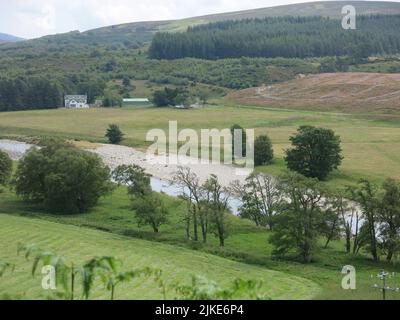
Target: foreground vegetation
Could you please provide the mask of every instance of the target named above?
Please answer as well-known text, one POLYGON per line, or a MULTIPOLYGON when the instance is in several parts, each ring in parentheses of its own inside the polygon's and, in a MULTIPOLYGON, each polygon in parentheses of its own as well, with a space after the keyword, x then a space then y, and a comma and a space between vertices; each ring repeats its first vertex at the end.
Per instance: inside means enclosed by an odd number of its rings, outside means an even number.
MULTIPOLYGON (((380 299, 380 293, 370 288, 375 280, 370 278, 382 269, 396 272, 400 271, 397 263, 373 262, 364 251, 356 256, 345 254, 345 242, 335 240, 330 243, 327 249, 321 249, 316 252, 313 263, 306 265, 294 261, 275 259, 271 257, 273 246, 268 243, 271 233, 249 221, 232 216, 229 217, 230 234, 226 240, 224 248, 219 248, 218 238, 209 237, 208 244, 195 243, 186 239, 185 232, 185 222, 181 220, 187 208, 186 203, 163 195, 163 199, 170 213, 168 224, 162 226, 160 234, 155 234, 150 226, 139 226, 124 187, 120 187, 113 194, 100 201, 100 204, 89 213, 81 215, 55 215, 47 213, 42 206, 21 202, 12 191, 5 190, 0 196, 0 214, 3 241, 5 250, 0 256, 2 261, 23 263, 14 259, 17 242, 33 243, 57 252, 78 262, 94 255, 113 255, 127 261, 123 268, 143 266, 142 261, 147 266, 164 269, 168 278, 170 270, 180 270, 170 279, 188 279, 193 272, 201 274, 212 264, 216 271, 207 272, 206 276, 210 279, 222 284, 244 274, 255 280, 265 279, 265 283, 280 287, 279 292, 284 291, 293 296, 268 295, 272 298, 312 298, 302 289, 296 293, 297 284, 292 288, 279 277, 266 275, 259 277, 251 271, 247 272, 248 268, 253 270, 251 265, 258 266, 257 270, 274 270, 286 273, 282 277, 296 276, 306 278, 319 285, 313 298, 324 299, 380 299), (355 266, 357 271, 357 291, 345 291, 341 289, 342 267, 349 264, 355 266), (230 271, 231 260, 245 263, 235 268, 236 275, 230 271), (218 274, 219 259, 215 255, 226 258, 221 260, 222 274, 218 274), (197 254, 203 257, 201 262, 192 258, 197 254), (43 224, 42 220, 58 224, 43 224), (78 230, 67 225, 80 226, 78 230), (92 231, 86 228, 100 230, 104 232, 92 231), (176 257, 171 261, 170 256, 176 257), (150 242, 137 239, 150 240, 150 242)), ((21 284, 26 280, 26 292, 36 296, 41 292, 25 272, 16 274, 17 279, 5 278, 0 280, 0 286, 10 293, 21 294, 21 284)), ((157 287, 144 282, 139 288, 136 296, 126 289, 122 289, 120 298, 161 298, 157 287), (149 294, 144 294, 146 285, 150 285, 149 294)), ((398 296, 394 293, 389 295, 390 300, 398 296)), ((104 298, 100 293, 93 297, 104 298)), ((326 241, 321 239, 320 248, 326 241)), ((395 277, 393 286, 399 281, 395 277)), ((26 263, 26 268, 30 268, 30 263, 26 263)))
MULTIPOLYGON (((141 240, 104 232, 64 225, 55 223, 0 214, 1 239, 2 247, 0 259, 14 263, 17 267, 12 273, 8 273, 0 279, 0 291, 15 297, 31 299, 45 298, 49 293, 41 289, 41 277, 32 278, 30 274, 32 261, 28 260, 22 255, 18 257, 16 253, 18 241, 26 241, 56 252, 64 256, 66 260, 74 261, 78 264, 83 263, 95 255, 102 256, 114 256, 124 262, 123 266, 125 270, 149 267, 163 270, 163 274, 170 284, 177 282, 189 285, 192 275, 202 275, 216 282, 222 286, 229 286, 233 279, 240 278, 264 280, 263 291, 273 299, 301 299, 313 297, 319 290, 317 285, 311 281, 297 277, 259 267, 236 262, 201 252, 197 252, 183 248, 141 240), (208 267, 212 264, 212 270, 208 267)), ((118 290, 118 299, 162 299, 163 295, 158 285, 151 279, 143 277, 128 283, 121 284, 118 290)), ((92 299, 109 299, 109 293, 103 289, 101 282, 97 282, 91 295, 92 299)), ((167 298, 173 298, 176 294, 167 291, 167 298)), ((76 296, 80 297, 82 292, 77 290, 76 296)))

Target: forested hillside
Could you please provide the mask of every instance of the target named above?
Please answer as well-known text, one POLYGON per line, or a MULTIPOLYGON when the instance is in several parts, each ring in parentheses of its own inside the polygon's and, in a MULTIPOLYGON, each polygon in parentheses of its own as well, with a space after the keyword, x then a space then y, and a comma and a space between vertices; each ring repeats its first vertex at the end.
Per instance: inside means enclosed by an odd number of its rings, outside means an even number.
POLYGON ((26 109, 42 109, 55 108, 63 106, 61 89, 58 84, 45 79, 37 78, 25 79, 8 80, 0 78, 0 111, 10 111, 26 109))
MULTIPOLYGON (((359 17, 358 30, 343 31, 337 15, 343 3, 334 1, 291 5, 207 16, 174 21, 142 22, 111 26, 83 32, 77 31, 14 43, 0 44, 0 111, 7 111, 42 108, 54 108, 62 105, 62 95, 67 94, 88 94, 90 103, 97 99, 121 101, 124 97, 150 97, 157 90, 181 88, 193 93, 205 90, 208 96, 220 97, 231 90, 269 85, 294 79, 302 75, 324 72, 353 71, 394 73, 400 71, 400 61, 397 56, 390 56, 386 54, 399 51, 399 15, 385 16, 359 17), (157 35, 149 52, 149 43, 156 31, 164 31, 157 35), (378 57, 365 58, 372 52, 384 53, 378 57), (342 55, 346 57, 313 57, 323 55, 342 55), (359 43, 368 44, 353 46, 354 39, 359 43), (166 60, 174 57, 185 57, 184 59, 166 60), (345 39, 340 38, 345 31, 345 39), (150 59, 163 57, 168 59, 150 59)), ((357 12, 362 15, 381 13, 400 13, 400 3, 351 1, 347 4, 356 5, 357 12)))
POLYGON ((177 59, 187 57, 193 57, 205 59, 235 58, 244 56, 251 57, 278 57, 297 58, 352 55, 357 50, 357 54, 366 57, 373 54, 391 54, 400 52, 400 15, 378 15, 374 16, 359 16, 357 20, 357 30, 343 30, 341 20, 319 17, 283 17, 217 22, 205 25, 190 27, 186 33, 159 33, 154 37, 149 52, 150 57, 156 59, 177 59))

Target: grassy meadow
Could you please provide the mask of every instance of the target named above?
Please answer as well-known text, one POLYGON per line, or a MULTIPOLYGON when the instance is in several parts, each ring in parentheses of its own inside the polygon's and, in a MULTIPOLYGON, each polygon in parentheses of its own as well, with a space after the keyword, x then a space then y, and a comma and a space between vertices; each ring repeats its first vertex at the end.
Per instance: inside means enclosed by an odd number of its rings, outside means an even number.
MULTIPOLYGON (((384 262, 373 262, 365 252, 358 256, 346 255, 343 241, 333 241, 327 249, 318 250, 313 263, 307 265, 287 260, 277 260, 271 256, 272 248, 268 241, 270 233, 248 221, 230 215, 229 222, 230 233, 225 248, 219 248, 217 239, 210 235, 207 245, 186 240, 182 215, 187 206, 182 201, 164 196, 171 215, 168 224, 161 226, 160 233, 156 235, 147 227, 138 227, 125 188, 119 188, 112 195, 105 198, 89 213, 81 215, 55 215, 46 212, 42 207, 21 201, 12 191, 4 189, 0 194, 0 240, 2 244, 0 259, 15 263, 18 267, 13 276, 8 274, 0 279, 0 291, 12 294, 25 294, 27 298, 43 298, 44 293, 38 287, 39 279, 32 279, 29 275, 30 262, 16 256, 17 242, 35 243, 47 249, 52 249, 70 259, 80 262, 94 255, 113 255, 125 260, 124 268, 148 265, 164 269, 166 277, 172 281, 189 281, 191 274, 201 274, 224 285, 237 276, 265 280, 265 290, 272 299, 380 299, 380 293, 370 287, 377 281, 370 277, 382 269, 400 273, 399 264, 388 264, 384 262), (341 270, 344 265, 354 265, 357 271, 357 291, 344 291, 341 287, 341 270)), ((298 126, 307 124, 332 128, 342 137, 345 160, 339 171, 333 173, 327 183, 335 187, 354 183, 361 178, 369 178, 378 183, 386 177, 400 178, 400 122, 397 117, 346 114, 224 105, 192 110, 180 110, 168 108, 138 107, 128 107, 120 109, 58 110, 48 110, 0 113, 0 136, 26 139, 30 137, 53 136, 84 141, 105 142, 104 133, 110 123, 117 123, 126 135, 124 144, 140 148, 146 147, 145 137, 148 130, 155 128, 168 129, 168 120, 177 120, 180 129, 227 128, 236 122, 247 128, 256 128, 256 134, 268 134, 273 140, 276 157, 274 165, 256 168, 276 175, 284 171, 283 151, 289 146, 289 136, 295 132, 298 126)), ((117 293, 118 298, 162 298, 159 289, 151 281, 139 280, 130 286, 121 287, 117 293)), ((108 294, 99 288, 93 298, 107 298, 108 294)), ((388 299, 399 299, 399 295, 391 292, 388 299)))
MULTIPOLYGON (((230 215, 229 222, 230 235, 226 240, 226 248, 219 248, 217 239, 210 235, 208 245, 186 241, 182 214, 186 206, 181 201, 165 196, 165 200, 170 213, 170 219, 167 225, 162 226, 158 235, 152 233, 149 227, 138 227, 125 188, 118 188, 114 194, 103 199, 98 206, 89 213, 81 215, 55 215, 46 212, 39 206, 22 202, 11 190, 4 190, 0 195, 0 240, 2 245, 0 260, 15 263, 17 268, 14 274, 6 274, 0 281, 0 292, 15 294, 25 293, 27 298, 43 298, 44 292, 39 289, 40 277, 32 279, 29 274, 31 263, 16 255, 17 243, 35 244, 63 255, 68 261, 72 260, 79 263, 88 259, 95 255, 111 255, 120 258, 124 261, 123 269, 147 266, 163 269, 166 277, 170 282, 179 281, 184 283, 190 280, 191 275, 203 275, 224 285, 236 277, 263 280, 265 292, 273 299, 380 299, 380 293, 370 288, 375 280, 370 278, 383 268, 388 271, 399 272, 399 266, 383 262, 375 263, 367 256, 362 254, 356 257, 345 254, 343 241, 335 241, 327 248, 318 252, 313 263, 307 265, 287 260, 278 260, 271 257, 272 248, 268 241, 269 233, 262 228, 257 227, 249 221, 230 215), (357 271, 357 290, 345 291, 341 289, 342 267, 349 264, 355 266, 357 271)), ((117 293, 117 298, 147 299, 162 298, 159 289, 149 280, 139 281, 120 288, 117 293)), ((99 287, 93 298, 108 298, 107 294, 99 287)), ((399 299, 398 294, 389 294, 389 299, 399 299)))
MULTIPOLYGON (((185 284, 189 282, 192 275, 201 275, 217 282, 222 286, 231 284, 233 279, 240 278, 266 280, 262 292, 274 299, 303 299, 312 298, 319 290, 318 285, 306 279, 271 270, 218 257, 205 253, 159 243, 151 242, 73 226, 67 226, 51 222, 10 216, 1 214, 0 219, 0 240, 3 246, 0 255, 0 259, 14 263, 16 267, 13 273, 9 273, 0 279, 0 292, 18 296, 22 294, 22 298, 35 299, 46 297, 46 291, 41 289, 41 276, 31 277, 32 260, 26 260, 24 256, 16 256, 16 243, 33 243, 47 250, 53 250, 64 257, 68 261, 78 264, 83 263, 94 257, 93 252, 97 256, 113 256, 121 260, 123 269, 128 270, 136 268, 150 267, 163 270, 164 277, 169 284, 176 282, 185 284), (212 272, 205 272, 212 263, 212 272)), ((162 299, 162 293, 160 289, 151 279, 138 279, 130 284, 126 284, 117 289, 117 299, 162 299)), ((99 282, 93 294, 93 299, 107 299, 109 295, 99 282)), ((176 296, 176 292, 169 292, 170 299, 176 296)))
POLYGON ((104 134, 109 123, 118 124, 126 135, 123 144, 135 147, 144 147, 150 143, 145 141, 148 130, 155 128, 160 128, 168 131, 168 120, 176 120, 180 129, 189 128, 197 130, 211 128, 228 128, 236 122, 246 128, 255 128, 257 134, 268 134, 273 141, 276 157, 276 162, 272 166, 258 168, 258 170, 278 174, 284 170, 283 153, 285 149, 289 147, 289 136, 293 134, 300 125, 310 125, 321 126, 333 129, 341 136, 344 156, 344 162, 339 171, 333 173, 328 183, 335 186, 341 186, 357 182, 361 178, 367 178, 379 182, 388 177, 400 178, 400 118, 396 116, 380 115, 352 115, 348 114, 277 109, 272 109, 244 106, 240 107, 232 106, 212 106, 201 109, 191 110, 180 110, 168 108, 138 107, 130 107, 119 109, 55 110, 26 111, 14 113, 2 113, 0 117, 0 136, 56 136, 69 139, 87 140, 94 142, 105 142, 104 134))

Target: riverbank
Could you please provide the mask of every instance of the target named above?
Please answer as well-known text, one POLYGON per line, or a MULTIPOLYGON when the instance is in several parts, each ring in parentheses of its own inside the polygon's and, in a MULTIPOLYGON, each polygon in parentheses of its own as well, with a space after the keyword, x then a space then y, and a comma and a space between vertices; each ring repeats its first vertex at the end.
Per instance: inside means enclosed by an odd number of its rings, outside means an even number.
MULTIPOLYGON (((185 166, 190 168, 199 178, 202 183, 213 174, 217 176, 220 182, 224 187, 228 187, 233 181, 238 180, 243 182, 251 171, 247 170, 245 175, 237 173, 243 170, 232 165, 216 164, 212 163, 206 164, 199 163, 198 159, 191 158, 187 156, 178 156, 177 164, 173 164, 169 157, 155 156, 148 157, 146 153, 127 146, 103 144, 94 144, 92 145, 84 144, 84 150, 95 153, 100 156, 104 163, 112 169, 114 169, 120 165, 128 165, 135 164, 144 168, 147 173, 160 180, 170 182, 180 166, 185 166)), ((13 160, 18 160, 34 145, 17 141, 0 139, 0 149, 8 153, 13 160)))

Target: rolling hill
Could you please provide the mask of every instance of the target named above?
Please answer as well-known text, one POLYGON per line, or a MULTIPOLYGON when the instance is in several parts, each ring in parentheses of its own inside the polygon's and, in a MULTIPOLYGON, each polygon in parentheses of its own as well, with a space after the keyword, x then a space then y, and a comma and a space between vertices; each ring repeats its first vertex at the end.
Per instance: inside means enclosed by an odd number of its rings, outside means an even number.
POLYGON ((322 16, 336 18, 341 17, 341 10, 344 5, 351 5, 355 6, 359 15, 378 14, 400 14, 400 3, 392 2, 362 1, 324 1, 322 2, 315 2, 280 6, 233 12, 209 15, 178 20, 137 22, 103 27, 83 32, 75 31, 67 33, 48 36, 41 38, 28 41, 23 45, 30 46, 32 42, 46 44, 102 44, 119 44, 126 42, 133 46, 141 45, 144 42, 149 42, 157 31, 165 31, 172 32, 183 31, 190 26, 225 20, 237 20, 249 18, 255 18, 285 16, 291 15, 296 16, 322 16))
MULTIPOLYGON (((107 38, 105 37, 117 36, 123 34, 135 35, 140 38, 150 38, 157 31, 167 31, 171 32, 184 30, 189 26, 227 20, 237 20, 251 18, 255 18, 285 16, 291 15, 296 16, 323 16, 337 18, 341 17, 341 10, 344 5, 343 1, 324 1, 322 2, 315 2, 280 6, 233 12, 209 15, 184 19, 180 20, 130 23, 96 29, 82 33, 83 37, 94 36, 107 38)), ((359 15, 378 14, 400 14, 400 3, 392 2, 362 1, 346 1, 345 5, 351 5, 355 6, 359 15)))
MULTIPOLYGON (((201 275, 206 276, 222 285, 226 285, 236 278, 264 280, 263 292, 274 299, 311 299, 320 291, 320 287, 315 283, 307 279, 268 269, 261 267, 248 265, 208 254, 179 247, 116 235, 105 232, 39 220, 0 214, 0 240, 2 244, 2 249, 0 253, 0 261, 12 261, 17 267, 12 276, 4 276, 0 282, 0 294, 7 293, 13 295, 25 294, 24 299, 39 299, 49 293, 41 289, 41 276, 31 277, 31 271, 32 261, 28 261, 22 256, 17 256, 17 243, 34 244, 44 249, 53 250, 68 260, 81 263, 95 256, 113 256, 123 261, 123 269, 150 267, 163 270, 165 279, 170 284, 176 281, 183 283, 190 281, 192 275, 201 275), (212 264, 212 272, 208 271, 212 264)), ((138 279, 129 284, 123 285, 117 290, 117 299, 162 299, 161 289, 151 280, 138 279)), ((98 284, 92 298, 97 299, 107 299, 110 295, 98 284)), ((174 293, 168 290, 169 297, 173 297, 174 293)))
POLYGON ((369 73, 355 72, 349 72, 347 73, 328 73, 305 76, 301 76, 294 80, 278 84, 247 89, 231 93, 228 98, 229 99, 244 105, 254 105, 266 107, 270 107, 327 111, 339 111, 349 113, 367 113, 371 112, 378 113, 400 113, 400 74, 369 73))
POLYGON ((342 17, 341 12, 343 5, 351 5, 355 6, 358 15, 381 14, 400 14, 400 3, 393 2, 363 1, 316 1, 318 2, 313 2, 278 6, 226 13, 209 15, 185 20, 201 20, 209 22, 228 20, 235 20, 251 18, 273 17, 289 15, 294 16, 322 16, 334 18, 338 18, 342 17))

